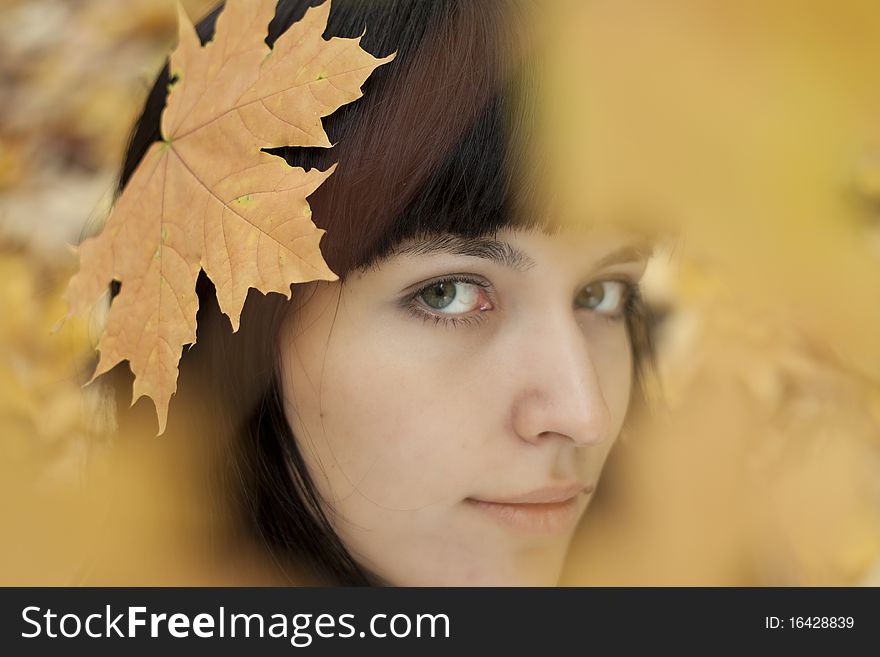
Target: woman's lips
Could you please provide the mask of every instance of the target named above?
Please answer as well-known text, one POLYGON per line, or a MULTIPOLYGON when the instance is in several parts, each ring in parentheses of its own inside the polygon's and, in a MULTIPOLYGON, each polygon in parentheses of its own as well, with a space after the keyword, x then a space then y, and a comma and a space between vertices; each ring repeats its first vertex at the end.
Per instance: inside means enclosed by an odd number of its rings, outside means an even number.
POLYGON ((570 529, 579 516, 583 507, 581 500, 592 491, 593 487, 579 484, 562 487, 544 488, 520 495, 490 500, 471 498, 465 500, 469 505, 510 529, 527 534, 554 534, 570 529))

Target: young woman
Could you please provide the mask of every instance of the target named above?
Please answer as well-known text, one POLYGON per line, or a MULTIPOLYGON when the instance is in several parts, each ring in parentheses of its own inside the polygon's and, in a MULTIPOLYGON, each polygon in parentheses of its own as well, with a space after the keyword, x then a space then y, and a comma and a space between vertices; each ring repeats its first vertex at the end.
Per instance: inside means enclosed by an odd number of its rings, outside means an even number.
MULTIPOLYGON (((180 391, 171 408, 170 430, 187 403, 202 404, 218 443, 228 448, 224 484, 243 522, 279 563, 334 584, 449 585, 556 584, 574 530, 596 490, 603 465, 636 401, 641 365, 649 355, 648 322, 636 290, 648 253, 641 241, 622 229, 594 227, 536 211, 523 154, 529 123, 527 56, 517 55, 516 20, 509 3, 462 0, 333 0, 326 36, 363 37, 362 47, 377 57, 397 51, 395 61, 374 71, 364 88, 364 97, 324 120, 333 149, 278 149, 272 152, 296 166, 338 169, 310 199, 315 225, 326 230, 321 251, 339 281, 294 285, 292 300, 251 292, 237 334, 216 307, 210 281, 201 277, 197 345, 181 361, 180 391)), ((123 187, 150 143, 157 139, 168 79, 167 68, 155 85, 129 148, 121 181, 123 187)), ((313 2, 280 0, 267 40, 271 45, 313 2)), ((219 7, 197 27, 203 40, 210 39, 219 7)))

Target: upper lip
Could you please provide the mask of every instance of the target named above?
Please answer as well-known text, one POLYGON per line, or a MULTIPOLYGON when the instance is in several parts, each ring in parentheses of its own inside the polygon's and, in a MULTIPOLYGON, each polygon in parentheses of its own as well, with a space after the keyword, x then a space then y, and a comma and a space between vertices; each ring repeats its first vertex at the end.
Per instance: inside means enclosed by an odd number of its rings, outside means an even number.
POLYGON ((582 483, 567 484, 569 485, 543 487, 521 494, 503 498, 481 499, 477 499, 480 501, 501 504, 530 504, 553 503, 565 502, 573 498, 582 492, 591 492, 593 487, 582 483))

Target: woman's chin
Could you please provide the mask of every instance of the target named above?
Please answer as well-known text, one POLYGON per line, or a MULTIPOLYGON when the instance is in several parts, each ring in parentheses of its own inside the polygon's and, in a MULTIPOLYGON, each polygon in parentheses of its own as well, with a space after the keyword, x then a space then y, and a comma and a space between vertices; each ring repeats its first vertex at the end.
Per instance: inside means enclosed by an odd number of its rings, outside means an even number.
POLYGON ((464 569, 460 572, 446 573, 420 573, 416 576, 409 577, 405 576, 388 580, 392 586, 465 587, 552 587, 558 585, 562 567, 562 563, 547 563, 539 566, 514 570, 488 568, 477 571, 472 568, 464 569))

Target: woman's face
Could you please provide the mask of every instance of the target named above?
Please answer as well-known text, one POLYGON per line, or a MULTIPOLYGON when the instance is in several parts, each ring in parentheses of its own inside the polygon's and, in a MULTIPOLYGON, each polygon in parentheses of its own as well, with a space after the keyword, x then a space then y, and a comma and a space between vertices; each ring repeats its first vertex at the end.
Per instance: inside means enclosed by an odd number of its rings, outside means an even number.
POLYGON ((584 511, 626 414, 632 382, 632 357, 625 319, 628 291, 645 271, 644 255, 620 232, 572 229, 549 236, 542 232, 502 230, 494 237, 467 239, 446 235, 432 241, 407 242, 373 269, 351 273, 345 283, 311 283, 294 289, 294 303, 281 334, 285 410, 303 456, 339 536, 360 564, 393 585, 555 585, 574 529, 584 511))

